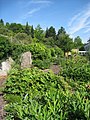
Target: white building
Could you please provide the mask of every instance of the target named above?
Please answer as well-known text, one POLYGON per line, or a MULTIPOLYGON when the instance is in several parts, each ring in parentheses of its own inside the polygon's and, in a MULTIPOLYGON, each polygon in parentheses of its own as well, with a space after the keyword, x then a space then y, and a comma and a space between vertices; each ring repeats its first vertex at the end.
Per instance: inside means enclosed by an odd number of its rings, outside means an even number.
POLYGON ((87 51, 79 51, 79 54, 82 55, 86 55, 87 53, 87 51))

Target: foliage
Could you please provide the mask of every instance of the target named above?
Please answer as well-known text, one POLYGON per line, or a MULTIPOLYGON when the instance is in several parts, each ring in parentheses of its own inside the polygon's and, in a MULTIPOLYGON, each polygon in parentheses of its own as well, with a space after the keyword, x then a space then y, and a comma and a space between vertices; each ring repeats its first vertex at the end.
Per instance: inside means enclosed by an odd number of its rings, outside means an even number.
POLYGON ((8 37, 9 35, 9 37, 13 35, 12 31, 4 27, 0 27, 0 35, 2 35, 8 37))
POLYGON ((36 66, 41 69, 45 69, 50 67, 51 63, 52 62, 48 59, 41 60, 39 59, 35 59, 37 60, 33 60, 33 65, 36 66))
POLYGON ((51 57, 51 52, 47 47, 46 48, 44 44, 40 43, 33 43, 35 44, 31 44, 30 47, 30 51, 31 51, 33 55, 33 59, 37 59, 37 58, 41 60, 46 59, 50 59, 51 57))
POLYGON ((7 100, 7 103, 5 109, 7 113, 6 116, 5 120, 89 120, 90 116, 90 65, 86 58, 81 56, 73 56, 70 58, 65 58, 64 56, 64 52, 69 51, 74 47, 81 47, 81 38, 80 40, 78 36, 74 42, 66 32, 64 28, 62 27, 59 29, 57 35, 55 29, 52 25, 48 30, 48 27, 46 31, 45 31, 38 25, 34 31, 33 26, 28 25, 28 22, 24 25, 13 23, 10 24, 8 23, 5 25, 3 20, 0 20, 0 60, 6 59, 9 55, 10 56, 15 60, 17 64, 14 63, 12 70, 9 72, 7 80, 5 85, 4 94, 5 100, 7 100), (30 51, 32 55, 33 63, 34 67, 33 65, 31 69, 20 69, 19 65, 20 61, 20 57, 25 51, 30 51), (51 64, 59 64, 60 68, 60 72, 57 76, 53 72, 49 70, 49 68, 51 64), (9 38, 10 40, 7 39, 9 38), (42 70, 45 69, 47 70, 42 70))
POLYGON ((8 38, 1 36, 0 37, 0 60, 3 59, 7 58, 9 54, 10 56, 11 53, 11 45, 9 40, 8 39, 8 38))
POLYGON ((59 47, 65 52, 71 51, 71 50, 74 46, 73 41, 66 32, 64 28, 62 27, 61 27, 58 32, 57 37, 57 46, 59 47))
POLYGON ((40 68, 48 68, 50 65, 51 60, 52 56, 51 54, 51 50, 41 43, 31 43, 33 44, 24 45, 20 44, 22 45, 18 44, 13 44, 12 47, 13 51, 12 49, 12 54, 11 55, 14 60, 18 62, 20 62, 20 58, 22 53, 28 51, 30 51, 32 54, 33 63, 34 65, 39 67, 40 68))
POLYGON ((14 60, 20 62, 20 58, 21 54, 26 50, 24 50, 22 45, 16 44, 12 44, 12 51, 11 55, 13 59, 14 60))
POLYGON ((36 68, 32 69, 27 69, 21 70, 13 69, 9 74, 8 78, 6 82, 6 86, 4 92, 6 93, 5 98, 7 99, 8 103, 5 108, 7 112, 6 120, 20 119, 21 120, 73 120, 71 119, 76 120, 82 119, 85 120, 89 120, 90 114, 90 102, 88 97, 86 96, 90 94, 88 93, 86 87, 85 89, 85 85, 79 84, 77 84, 73 82, 69 82, 69 79, 64 79, 63 77, 55 75, 50 71, 48 72, 44 72, 36 68))
MULTIPOLYGON (((50 48, 52 57, 52 59, 51 57, 52 63, 59 65, 61 65, 61 63, 64 57, 64 52, 58 47, 53 47, 55 48, 50 48)), ((64 62, 64 61, 63 60, 63 62, 64 62)))
POLYGON ((30 35, 31 34, 30 29, 30 25, 29 27, 28 23, 27 21, 24 31, 27 35, 30 35))
POLYGON ((32 24, 31 29, 31 37, 34 38, 34 29, 32 24))
POLYGON ((8 29, 11 30, 15 33, 22 32, 23 30, 23 26, 20 24, 12 23, 8 25, 8 29))
POLYGON ((56 38, 56 32, 54 27, 52 26, 48 29, 47 27, 45 36, 46 38, 51 37, 55 40, 56 38))
POLYGON ((49 36, 49 32, 48 28, 46 28, 45 37, 48 38, 49 36))
POLYGON ((0 19, 0 27, 3 26, 4 26, 4 22, 3 19, 0 19))
POLYGON ((81 38, 78 36, 74 39, 74 47, 80 49, 83 45, 81 38))
POLYGON ((79 81, 86 82, 90 81, 90 66, 85 58, 83 56, 83 60, 81 56, 81 58, 79 57, 74 58, 76 57, 72 58, 71 60, 66 60, 66 65, 64 69, 63 70, 62 74, 64 77, 68 77, 69 79, 73 79, 75 81, 79 81))
POLYGON ((32 40, 31 36, 29 36, 25 33, 17 33, 14 37, 13 42, 19 44, 29 44, 33 41, 32 40))
POLYGON ((55 52, 56 56, 57 54, 57 57, 64 57, 64 53, 59 47, 56 47, 54 48, 55 52))
POLYGON ((47 46, 50 47, 55 47, 56 45, 55 41, 53 37, 47 37, 49 38, 44 38, 42 42, 47 46))
POLYGON ((61 27, 58 31, 57 37, 58 36, 61 34, 66 34, 65 28, 61 27))
POLYGON ((45 36, 44 33, 44 32, 40 26, 41 25, 37 25, 37 26, 34 31, 35 37, 36 37, 38 42, 43 40, 44 36, 45 36))

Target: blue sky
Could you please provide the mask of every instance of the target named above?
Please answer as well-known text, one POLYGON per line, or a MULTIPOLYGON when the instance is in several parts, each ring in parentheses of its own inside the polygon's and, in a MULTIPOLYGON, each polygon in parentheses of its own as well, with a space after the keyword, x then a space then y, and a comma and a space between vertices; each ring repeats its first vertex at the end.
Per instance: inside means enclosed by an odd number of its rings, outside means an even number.
POLYGON ((79 35, 81 38, 83 42, 87 42, 90 36, 90 0, 0 0, 0 18, 1 18, 6 22, 10 22, 10 23, 14 22, 24 24, 28 21, 30 25, 34 25, 35 28, 39 23, 43 29, 47 29, 45 28, 48 27, 52 26, 56 28, 56 32, 62 25, 70 35, 70 36, 74 38, 79 35))

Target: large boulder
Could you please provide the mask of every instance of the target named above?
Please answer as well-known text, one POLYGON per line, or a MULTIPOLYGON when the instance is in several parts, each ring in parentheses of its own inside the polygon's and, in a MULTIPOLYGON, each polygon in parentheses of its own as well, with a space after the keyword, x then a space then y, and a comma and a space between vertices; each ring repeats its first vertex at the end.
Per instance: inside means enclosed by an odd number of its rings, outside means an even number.
POLYGON ((31 52, 26 52, 22 54, 21 57, 21 66, 22 70, 24 68, 30 68, 32 64, 31 52))
POLYGON ((8 72, 11 68, 11 66, 14 62, 12 58, 10 56, 7 60, 1 63, 1 70, 4 71, 8 72))
POLYGON ((0 77, 7 76, 7 74, 10 70, 12 65, 14 62, 12 58, 10 56, 7 60, 2 62, 0 66, 0 77))
POLYGON ((10 65, 9 61, 5 61, 1 63, 2 65, 2 71, 9 71, 11 69, 11 65, 10 65))

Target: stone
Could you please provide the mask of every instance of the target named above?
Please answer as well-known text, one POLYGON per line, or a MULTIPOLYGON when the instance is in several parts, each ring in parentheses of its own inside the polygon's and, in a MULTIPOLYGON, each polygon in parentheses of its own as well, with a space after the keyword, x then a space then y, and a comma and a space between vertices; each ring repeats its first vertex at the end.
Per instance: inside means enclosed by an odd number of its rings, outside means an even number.
POLYGON ((0 78, 7 76, 7 72, 5 71, 0 70, 0 78))
POLYGON ((22 70, 24 68, 30 68, 32 64, 31 52, 26 52, 22 54, 21 57, 21 66, 22 70))
POLYGON ((60 70, 60 66, 58 65, 51 65, 50 69, 52 70, 54 74, 59 74, 60 70))
POLYGON ((11 68, 11 66, 8 61, 3 62, 1 63, 2 65, 2 71, 9 71, 11 68))
POLYGON ((10 57, 5 61, 3 61, 0 65, 0 78, 6 76, 7 76, 7 75, 11 68, 13 63, 14 63, 13 59, 10 57))
POLYGON ((1 70, 4 71, 9 72, 9 71, 11 68, 11 66, 14 62, 12 58, 10 56, 7 60, 1 63, 1 70))
POLYGON ((10 57, 9 56, 8 60, 11 65, 14 63, 14 60, 10 57))

